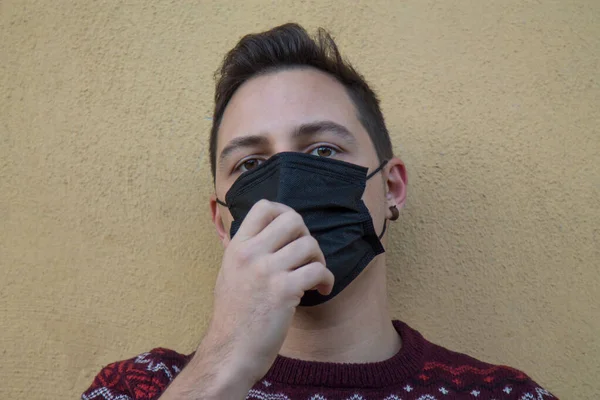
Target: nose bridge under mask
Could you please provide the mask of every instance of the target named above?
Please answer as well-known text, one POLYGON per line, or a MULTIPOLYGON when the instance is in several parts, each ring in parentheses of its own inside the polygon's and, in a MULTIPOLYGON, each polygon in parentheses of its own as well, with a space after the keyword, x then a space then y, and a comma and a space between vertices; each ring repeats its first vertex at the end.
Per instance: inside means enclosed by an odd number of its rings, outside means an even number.
MULTIPOLYGON (((269 171, 272 175, 272 170, 267 170, 271 163, 276 163, 280 162, 281 158, 286 155, 306 155, 297 153, 279 153, 272 157, 253 171, 249 171, 241 175, 230 188, 226 194, 224 202, 217 197, 216 202, 221 205, 230 209, 231 209, 232 198, 242 190, 244 185, 244 179, 248 179, 247 184, 256 184, 268 177, 269 171)), ((333 162, 345 164, 344 167, 352 166, 359 171, 361 170, 368 171, 365 167, 333 159, 323 158, 325 157, 308 156, 311 157, 315 157, 314 162, 318 159, 325 160, 328 162, 333 162)), ((389 161, 384 159, 378 167, 365 177, 365 182, 369 181, 372 177, 382 170, 389 161)), ((324 173, 331 170, 331 164, 329 170, 327 165, 321 165, 320 167, 326 168, 314 172, 324 173)), ((348 178, 345 173, 341 173, 340 177, 348 178)), ((361 176, 354 175, 358 180, 361 176)))
MULTIPOLYGON (((333 174, 336 178, 344 180, 353 178, 357 180, 364 179, 364 186, 361 191, 361 201, 366 189, 366 183, 386 166, 389 160, 384 160, 377 168, 367 175, 368 168, 338 160, 308 155, 300 153, 284 152, 275 155, 254 170, 244 173, 236 180, 227 193, 224 202, 216 198, 217 203, 228 208, 234 217, 232 228, 235 224, 235 233, 241 224, 239 208, 250 209, 256 201, 243 201, 243 194, 253 190, 259 192, 247 198, 261 199, 265 198, 285 203, 278 198, 290 199, 290 193, 298 190, 298 186, 302 187, 302 192, 292 195, 294 199, 308 194, 314 186, 318 187, 318 183, 310 180, 284 185, 282 183, 288 173, 292 173, 297 176, 298 169, 308 174, 313 174, 329 176, 333 174), (296 156, 303 157, 312 157, 313 165, 309 166, 305 163, 299 162, 294 162, 296 156), (273 177, 273 175, 277 175, 277 185, 260 186, 262 182, 273 177), (280 190, 281 186, 285 188, 283 194, 280 190), (285 157, 290 157, 286 164, 285 157), (242 200, 235 202, 235 198, 242 200)), ((386 232, 387 224, 387 218, 384 222, 381 232, 377 237, 381 240, 386 232)), ((302 209, 296 204, 286 204, 302 214, 302 209)), ((327 192, 320 194, 322 198, 327 199, 327 192)), ((328 190, 323 186, 321 190, 328 190)), ((322 203, 321 206, 329 206, 322 203)))

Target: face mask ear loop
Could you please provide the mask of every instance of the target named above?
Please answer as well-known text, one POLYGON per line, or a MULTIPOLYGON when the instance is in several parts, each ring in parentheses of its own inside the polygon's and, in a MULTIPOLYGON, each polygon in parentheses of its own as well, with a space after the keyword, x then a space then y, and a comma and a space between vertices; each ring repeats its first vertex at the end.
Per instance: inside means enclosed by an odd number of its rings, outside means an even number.
POLYGON ((388 162, 388 160, 384 160, 378 168, 376 169, 370 174, 366 177, 366 180, 368 180, 373 176, 383 169, 384 167, 388 162))
MULTIPOLYGON (((366 177, 366 180, 368 180, 373 176, 382 170, 388 162, 388 160, 384 160, 379 167, 366 177)), ((385 233, 387 225, 387 219, 384 220, 384 225, 381 233, 378 237, 378 238, 380 241, 385 233)))
POLYGON ((228 208, 230 207, 228 205, 217 198, 216 197, 216 202, 221 205, 228 208))
POLYGON ((378 237, 379 240, 381 240, 385 233, 387 224, 387 217, 384 221, 384 225, 381 233, 378 237))

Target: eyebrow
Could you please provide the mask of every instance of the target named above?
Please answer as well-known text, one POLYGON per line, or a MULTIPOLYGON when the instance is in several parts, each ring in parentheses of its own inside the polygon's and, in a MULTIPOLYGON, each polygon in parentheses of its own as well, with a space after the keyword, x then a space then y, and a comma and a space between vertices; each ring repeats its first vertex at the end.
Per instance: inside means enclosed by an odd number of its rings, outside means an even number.
MULTIPOLYGON (((334 134, 352 145, 356 143, 355 137, 347 128, 340 124, 330 121, 318 121, 302 124, 294 129, 292 136, 296 140, 307 137, 314 136, 321 133, 329 132, 334 134)), ((230 141, 227 145, 221 152, 219 156, 219 165, 221 165, 226 158, 236 151, 242 148, 255 147, 265 147, 269 145, 269 141, 264 135, 250 135, 236 138, 230 141)))
POLYGON ((236 138, 229 142, 227 146, 223 149, 219 157, 219 164, 222 164, 224 160, 234 152, 242 148, 253 147, 266 146, 270 143, 266 137, 257 135, 252 136, 245 136, 236 138))
POLYGON ((292 136, 296 139, 301 138, 299 137, 313 136, 320 133, 326 132, 330 132, 338 136, 342 139, 347 141, 351 144, 355 144, 356 140, 352 133, 344 126, 332 121, 318 121, 314 122, 303 124, 295 129, 292 136))

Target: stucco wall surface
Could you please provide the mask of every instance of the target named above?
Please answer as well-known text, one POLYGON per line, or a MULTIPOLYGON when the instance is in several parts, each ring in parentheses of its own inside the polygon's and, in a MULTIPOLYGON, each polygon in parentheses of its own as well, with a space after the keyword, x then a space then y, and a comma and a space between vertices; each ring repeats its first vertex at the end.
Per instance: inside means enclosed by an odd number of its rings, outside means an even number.
POLYGON ((487 361, 515 366, 564 399, 598 399, 600 388, 600 0, 527 1, 519 0, 294 1, 67 1, 3 0, 0 4, 0 344, 0 399, 76 399, 103 365, 160 346, 191 353, 204 331, 211 308, 211 292, 222 252, 209 219, 208 197, 212 190, 207 147, 213 92, 212 75, 223 55, 243 35, 290 21, 330 28, 346 55, 378 90, 397 153, 407 164, 409 176, 408 204, 393 227, 389 262, 390 294, 394 315, 423 332, 429 340, 487 361))

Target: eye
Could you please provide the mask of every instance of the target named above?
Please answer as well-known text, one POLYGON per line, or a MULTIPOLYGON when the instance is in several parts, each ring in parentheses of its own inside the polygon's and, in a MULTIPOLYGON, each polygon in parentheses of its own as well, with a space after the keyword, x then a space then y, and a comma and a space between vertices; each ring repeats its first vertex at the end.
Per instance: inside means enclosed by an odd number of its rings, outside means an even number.
POLYGON ((312 150, 310 154, 321 157, 331 157, 337 154, 337 150, 329 146, 319 146, 312 150))
POLYGON ((262 162, 262 160, 255 158, 251 158, 245 160, 238 165, 234 170, 238 170, 242 172, 246 172, 251 170, 259 166, 262 162))

